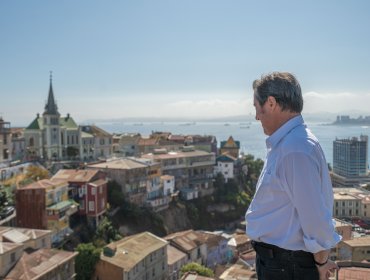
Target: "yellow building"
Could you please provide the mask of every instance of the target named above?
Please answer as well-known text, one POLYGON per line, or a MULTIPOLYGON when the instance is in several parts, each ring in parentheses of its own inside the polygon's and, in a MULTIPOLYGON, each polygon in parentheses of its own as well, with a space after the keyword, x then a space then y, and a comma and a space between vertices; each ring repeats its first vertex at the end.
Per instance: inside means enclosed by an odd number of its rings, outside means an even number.
POLYGON ((168 271, 167 266, 167 250, 168 242, 148 232, 144 232, 124 238, 116 242, 111 243, 104 248, 99 261, 96 266, 95 274, 92 279, 97 280, 110 280, 114 279, 131 280, 140 280, 145 279, 149 280, 162 279, 167 279, 167 275, 168 271))
POLYGON ((360 262, 366 260, 366 261, 370 261, 370 236, 364 236, 366 237, 361 237, 350 240, 346 240, 339 243, 338 248, 338 260, 347 260, 355 262, 360 262))

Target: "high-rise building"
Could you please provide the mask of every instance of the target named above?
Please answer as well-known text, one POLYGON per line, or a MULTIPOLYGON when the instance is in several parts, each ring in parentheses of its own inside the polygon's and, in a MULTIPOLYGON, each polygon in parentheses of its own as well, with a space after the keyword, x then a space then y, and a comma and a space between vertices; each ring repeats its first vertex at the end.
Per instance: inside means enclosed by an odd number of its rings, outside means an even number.
POLYGON ((366 176, 368 172, 368 136, 361 135, 360 138, 354 137, 350 139, 336 139, 333 143, 333 170, 336 174, 347 177, 351 177, 366 176))

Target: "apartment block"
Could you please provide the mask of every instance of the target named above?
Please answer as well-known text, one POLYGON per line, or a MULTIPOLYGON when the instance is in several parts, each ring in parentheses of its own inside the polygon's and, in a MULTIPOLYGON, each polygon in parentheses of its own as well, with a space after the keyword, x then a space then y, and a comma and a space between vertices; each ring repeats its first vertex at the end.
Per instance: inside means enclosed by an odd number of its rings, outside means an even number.
POLYGON ((110 158, 113 153, 113 139, 111 134, 100 128, 94 125, 83 125, 79 127, 82 133, 81 138, 82 146, 80 150, 80 158, 85 160, 94 159, 99 159, 97 158, 103 159, 110 158))
POLYGON ((167 259, 168 269, 168 279, 171 280, 175 280, 180 279, 180 273, 181 267, 188 263, 188 258, 186 254, 185 253, 170 245, 168 245, 167 248, 167 253, 168 261, 167 259))
POLYGON ((113 134, 113 154, 118 157, 123 157, 136 156, 140 154, 138 150, 138 144, 139 140, 141 137, 141 135, 137 133, 124 133, 122 134, 113 134))
POLYGON ((215 175, 218 175, 216 174, 221 173, 223 176, 225 180, 225 183, 229 182, 227 181, 234 178, 234 163, 235 165, 237 159, 233 157, 226 153, 221 155, 216 158, 216 164, 214 170, 215 175))
POLYGON ((30 249, 35 250, 43 248, 51 248, 51 240, 52 232, 49 230, 44 230, 24 228, 10 227, 0 227, 0 242, 17 243, 22 243, 25 249, 30 249))
POLYGON ((68 280, 76 279, 75 266, 75 259, 78 254, 77 252, 70 252, 53 249, 40 249, 36 251, 26 252, 25 251, 16 264, 3 279, 5 280, 22 279, 49 280, 59 279, 68 280))
POLYGON ((360 138, 354 137, 350 139, 336 139, 333 143, 333 169, 334 173, 347 177, 354 177, 367 175, 368 171, 367 169, 368 163, 368 137, 361 134, 360 138))
POLYGON ((14 268, 22 259, 26 252, 33 252, 45 248, 50 248, 51 244, 51 232, 46 230, 41 230, 21 228, 5 227, 0 227, 0 279, 24 279, 22 278, 13 276, 9 278, 9 274, 11 274, 14 268))
POLYGON ((334 187, 352 187, 364 184, 370 183, 370 179, 368 169, 368 136, 361 135, 360 138, 354 137, 347 139, 336 139, 333 143, 333 172, 331 172, 331 178, 334 187))
POLYGON ((355 262, 370 261, 370 236, 363 236, 365 237, 361 237, 349 240, 341 241, 338 246, 338 255, 337 259, 340 260, 346 260, 355 262))
POLYGON ((12 148, 11 133, 10 122, 8 122, 4 121, 2 117, 0 115, 0 163, 6 162, 10 162, 12 159, 12 152, 11 154, 12 148))
POLYGON ((24 134, 24 128, 11 128, 11 134, 12 148, 11 152, 13 161, 20 161, 24 159, 26 155, 26 148, 24 134))
POLYGON ((165 236, 164 239, 168 241, 170 245, 187 254, 189 262, 195 262, 204 265, 207 263, 207 246, 206 241, 202 235, 193 230, 184 231, 178 232, 165 236))
POLYGON ((159 211, 167 208, 172 198, 171 196, 174 191, 174 180, 173 176, 162 177, 162 174, 160 164, 143 158, 120 158, 97 164, 88 165, 88 169, 104 171, 110 179, 116 181, 121 187, 121 189, 130 202, 138 205, 151 207, 155 211, 159 211))
POLYGON ((148 232, 144 232, 124 238, 116 242, 111 243, 104 248, 99 261, 96 266, 95 274, 92 279, 97 280, 105 280, 120 279, 124 280, 161 279, 167 279, 168 274, 167 251, 168 242, 148 232))
POLYGON ((232 255, 232 250, 228 246, 228 239, 227 239, 219 233, 214 233, 202 231, 197 231, 198 236, 203 239, 206 244, 207 248, 206 266, 209 268, 214 269, 217 265, 221 264, 225 264, 229 261, 231 261, 232 255))
POLYGON ((365 219, 370 217, 370 195, 369 193, 358 188, 333 188, 334 194, 333 214, 335 218, 351 217, 355 216, 356 217, 365 218, 365 219))
POLYGON ((94 227, 99 225, 107 208, 107 182, 106 175, 104 172, 97 170, 79 170, 61 169, 50 179, 54 182, 67 182, 69 187, 67 196, 75 201, 79 204, 78 214, 82 216, 86 216, 89 223, 94 227))
POLYGON ((174 152, 168 152, 164 149, 155 150, 153 153, 143 155, 142 157, 160 163, 162 172, 165 175, 170 175, 175 177, 175 186, 177 190, 190 189, 196 190, 202 196, 211 194, 213 191, 213 187, 212 180, 214 176, 213 174, 213 170, 215 163, 215 154, 203 151, 194 150, 194 147, 190 146, 184 146, 182 151, 174 152))
POLYGON ((16 197, 16 208, 17 214, 16 218, 17 226, 21 227, 39 229, 47 229, 52 231, 52 242, 57 243, 64 239, 65 235, 71 232, 69 225, 69 217, 77 211, 77 207, 73 201, 68 199, 68 182, 54 182, 48 179, 38 181, 17 189, 15 197, 16 197))

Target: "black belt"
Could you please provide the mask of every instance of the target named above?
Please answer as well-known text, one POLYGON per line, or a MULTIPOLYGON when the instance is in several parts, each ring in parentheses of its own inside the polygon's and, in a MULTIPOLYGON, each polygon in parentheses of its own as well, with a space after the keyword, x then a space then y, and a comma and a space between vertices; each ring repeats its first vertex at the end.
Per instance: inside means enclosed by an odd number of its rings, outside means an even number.
POLYGON ((261 257, 273 259, 274 258, 280 258, 290 256, 292 257, 305 259, 314 261, 313 260, 313 255, 312 253, 300 250, 295 251, 291 250, 284 249, 274 245, 268 244, 263 242, 259 242, 252 240, 252 242, 251 243, 254 249, 261 257))

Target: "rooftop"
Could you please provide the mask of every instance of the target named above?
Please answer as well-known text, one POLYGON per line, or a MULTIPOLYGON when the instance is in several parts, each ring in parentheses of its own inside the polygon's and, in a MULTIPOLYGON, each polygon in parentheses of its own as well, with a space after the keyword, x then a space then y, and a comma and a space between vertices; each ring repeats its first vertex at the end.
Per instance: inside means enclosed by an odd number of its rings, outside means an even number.
POLYGON ((232 279, 236 280, 240 280, 257 279, 256 272, 254 271, 249 270, 246 266, 239 264, 234 264, 225 271, 224 272, 219 278, 220 279, 230 280, 232 279))
POLYGON ((154 235, 149 232, 144 232, 124 238, 116 242, 110 243, 107 247, 116 249, 115 255, 111 257, 105 256, 102 252, 101 256, 101 260, 111 263, 126 270, 129 270, 146 257, 151 253, 167 246, 168 242, 154 235))
POLYGON ((78 253, 74 252, 70 252, 53 249, 41 249, 36 251, 29 254, 25 252, 23 255, 14 267, 3 279, 17 279, 22 280, 37 279, 47 273, 53 269, 57 266, 62 264, 77 256, 78 253))
POLYGON ((182 158, 196 157, 200 156, 204 156, 213 155, 213 153, 206 152, 204 151, 197 150, 195 151, 183 152, 177 151, 179 152, 171 152, 163 154, 153 154, 151 153, 143 155, 142 157, 146 158, 163 159, 182 158))
POLYGON ((96 164, 89 165, 88 168, 92 168, 109 169, 117 169, 128 170, 132 169, 145 168, 149 166, 150 164, 142 162, 129 158, 119 158, 121 159, 117 159, 110 161, 104 162, 96 164))
POLYGON ((370 236, 365 236, 357 238, 356 238, 349 240, 341 241, 344 243, 352 247, 370 247, 370 236))
POLYGON ((32 239, 34 239, 39 238, 43 236, 50 235, 52 231, 46 230, 32 229, 24 228, 4 227, 0 227, 0 241, 8 241, 18 243, 32 239))
POLYGON ((37 181, 18 189, 18 190, 29 189, 52 189, 64 186, 66 186, 66 182, 60 181, 54 181, 47 179, 44 179, 37 181))
POLYGON ((65 169, 61 169, 53 176, 51 180, 57 179, 61 179, 70 182, 88 182, 92 180, 94 176, 96 176, 99 171, 97 170, 85 169, 85 170, 65 169))
POLYGON ((0 242, 0 255, 4 254, 4 253, 12 251, 16 249, 24 246, 23 244, 7 242, 0 242))
POLYGON ((205 243, 205 239, 204 241, 199 234, 193 230, 186 230, 188 231, 177 232, 166 236, 164 239, 171 242, 171 244, 175 246, 184 251, 189 252, 198 247, 203 243, 205 243))
POLYGON ((187 255, 181 251, 170 245, 167 246, 168 265, 172 265, 180 260, 184 258, 187 259, 187 255))

